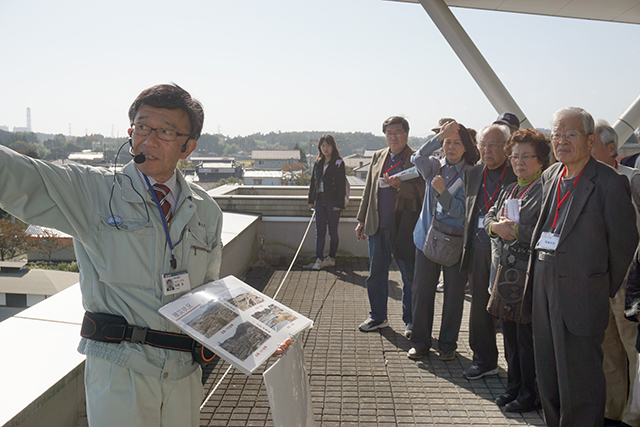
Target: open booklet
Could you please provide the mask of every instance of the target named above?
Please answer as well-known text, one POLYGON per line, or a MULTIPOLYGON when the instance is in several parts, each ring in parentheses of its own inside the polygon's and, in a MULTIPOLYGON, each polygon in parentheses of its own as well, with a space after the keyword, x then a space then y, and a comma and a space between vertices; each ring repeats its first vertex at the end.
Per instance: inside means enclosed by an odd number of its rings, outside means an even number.
POLYGON ((261 293, 242 281, 233 276, 228 276, 222 279, 204 284, 159 309, 159 313, 197 341, 243 372, 248 375, 269 358, 286 339, 308 328, 313 327, 313 321, 261 293))

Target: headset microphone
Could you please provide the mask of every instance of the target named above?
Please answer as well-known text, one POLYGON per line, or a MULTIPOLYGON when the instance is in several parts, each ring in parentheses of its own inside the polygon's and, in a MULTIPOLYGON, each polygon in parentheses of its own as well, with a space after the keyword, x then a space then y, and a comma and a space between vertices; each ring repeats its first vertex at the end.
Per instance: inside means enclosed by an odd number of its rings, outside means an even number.
POLYGON ((140 154, 135 155, 133 159, 136 164, 141 164, 145 162, 146 160, 146 158, 144 154, 140 153, 140 154))

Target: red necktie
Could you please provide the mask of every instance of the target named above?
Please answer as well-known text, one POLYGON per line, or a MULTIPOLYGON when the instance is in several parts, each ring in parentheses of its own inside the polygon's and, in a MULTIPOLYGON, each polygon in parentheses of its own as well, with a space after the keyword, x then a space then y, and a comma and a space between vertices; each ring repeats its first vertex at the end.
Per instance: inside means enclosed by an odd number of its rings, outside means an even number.
POLYGON ((152 186, 157 197, 167 224, 171 221, 172 213, 171 205, 166 198, 170 191, 170 190, 167 186, 162 184, 157 183, 152 186))

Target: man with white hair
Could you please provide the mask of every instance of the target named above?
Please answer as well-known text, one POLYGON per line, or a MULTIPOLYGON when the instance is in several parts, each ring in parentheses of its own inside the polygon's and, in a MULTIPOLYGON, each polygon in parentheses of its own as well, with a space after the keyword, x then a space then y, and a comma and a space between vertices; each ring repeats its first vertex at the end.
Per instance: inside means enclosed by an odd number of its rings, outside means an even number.
POLYGON ((472 296, 469 327, 469 344, 473 352, 472 365, 463 371, 463 376, 471 381, 489 375, 495 375, 499 372, 497 366, 498 352, 495 334, 495 318, 485 310, 490 296, 488 292, 491 269, 491 241, 484 227, 484 217, 497 199, 502 189, 515 181, 516 177, 506 157, 504 146, 510 135, 510 129, 503 124, 493 125, 479 130, 477 137, 481 163, 466 170, 463 179, 466 199, 465 212, 464 245, 460 271, 467 272, 472 296))
MULTIPOLYGON (((618 422, 622 421, 624 425, 635 426, 640 425, 640 414, 632 410, 630 405, 633 400, 633 390, 629 390, 629 378, 635 378, 637 367, 638 353, 635 347, 638 334, 637 325, 627 320, 624 311, 627 280, 625 279, 620 289, 614 298, 610 298, 609 323, 606 330, 602 347, 604 354, 603 368, 607 384, 606 393, 607 397, 605 411, 605 417, 610 420, 618 422)), ((596 140, 591 150, 591 154, 595 159, 608 165, 627 177, 630 183, 632 199, 636 212, 640 203, 640 170, 619 164, 616 159, 618 138, 614 129, 605 120, 598 120, 595 126, 595 132, 596 140)), ((640 218, 636 214, 636 225, 640 218)))
POLYGON ((564 426, 599 427, 603 426, 606 397, 606 383, 603 368, 602 344, 609 319, 609 297, 615 296, 625 277, 638 242, 638 234, 635 224, 635 210, 631 202, 629 180, 604 164, 591 158, 591 149, 596 142, 593 117, 581 108, 571 107, 557 111, 552 118, 551 140, 557 163, 545 170, 541 176, 542 190, 542 209, 533 234, 532 248, 527 286, 533 286, 533 310, 532 321, 536 370, 541 401, 547 426, 564 426))

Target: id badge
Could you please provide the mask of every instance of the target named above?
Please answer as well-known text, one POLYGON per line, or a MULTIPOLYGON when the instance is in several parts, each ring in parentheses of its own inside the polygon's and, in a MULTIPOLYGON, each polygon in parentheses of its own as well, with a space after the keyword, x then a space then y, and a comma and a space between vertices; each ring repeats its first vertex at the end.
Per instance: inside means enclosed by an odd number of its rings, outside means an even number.
POLYGON ((478 228, 484 228, 484 214, 483 216, 479 216, 478 219, 478 228))
POLYGON ((436 204, 436 211, 438 214, 442 214, 443 213, 443 209, 442 205, 438 202, 436 204))
POLYGON ((540 237, 536 245, 535 249, 540 249, 552 251, 555 251, 558 245, 559 241, 559 235, 555 233, 547 232, 543 232, 540 237))
POLYGON ((162 278, 163 288, 163 295, 165 296, 172 295, 185 292, 191 290, 188 272, 185 270, 173 273, 169 273, 163 274, 162 278))

